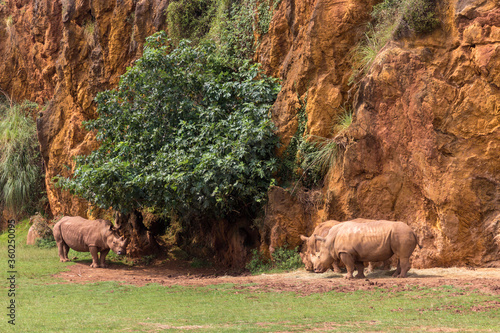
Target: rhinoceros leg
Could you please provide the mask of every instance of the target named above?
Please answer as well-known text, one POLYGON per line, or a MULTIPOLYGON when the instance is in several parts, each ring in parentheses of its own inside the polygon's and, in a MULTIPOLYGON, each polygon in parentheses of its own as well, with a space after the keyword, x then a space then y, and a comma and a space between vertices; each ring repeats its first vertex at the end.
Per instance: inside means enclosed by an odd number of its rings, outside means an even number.
POLYGON ((410 263, 409 258, 400 258, 398 263, 398 267, 396 271, 393 276, 395 276, 398 278, 406 278, 407 276, 407 272, 409 271, 410 267, 410 263))
POLYGON ((109 266, 105 263, 105 259, 110 250, 111 249, 107 249, 100 252, 100 266, 101 268, 105 268, 109 266))
POLYGON ((358 272, 355 278, 363 278, 365 277, 364 272, 364 264, 365 263, 357 261, 359 262, 355 262, 355 265, 358 272))
POLYGON ((92 263, 90 266, 90 267, 95 268, 99 268, 98 255, 98 251, 97 247, 93 246, 89 246, 89 250, 92 256, 92 263))
POLYGON ((60 259, 61 262, 65 262, 69 261, 68 257, 69 247, 64 240, 62 236, 61 229, 59 224, 55 224, 57 225, 54 228, 54 238, 56 242, 58 248, 58 252, 60 259))
POLYGON ((65 262, 69 261, 68 257, 69 247, 63 240, 59 240, 55 243, 57 243, 59 256, 60 256, 60 260, 61 262, 65 262))
POLYGON ((398 277, 400 274, 401 270, 400 259, 398 258, 396 271, 393 273, 392 277, 398 277))
POLYGON ((62 245, 63 249, 63 253, 65 261, 69 261, 68 255, 70 247, 69 247, 64 241, 62 245))
POLYGON ((376 265, 377 264, 373 262, 369 262, 369 264, 367 270, 368 273, 372 273, 375 269, 376 265))
POLYGON ((332 268, 335 273, 340 273, 342 272, 339 266, 340 261, 338 260, 334 260, 332 264, 332 268))
POLYGON ((344 277, 347 279, 352 279, 353 277, 353 273, 355 268, 355 264, 354 260, 350 254, 344 253, 343 252, 339 254, 342 261, 345 265, 347 270, 347 275, 344 277))

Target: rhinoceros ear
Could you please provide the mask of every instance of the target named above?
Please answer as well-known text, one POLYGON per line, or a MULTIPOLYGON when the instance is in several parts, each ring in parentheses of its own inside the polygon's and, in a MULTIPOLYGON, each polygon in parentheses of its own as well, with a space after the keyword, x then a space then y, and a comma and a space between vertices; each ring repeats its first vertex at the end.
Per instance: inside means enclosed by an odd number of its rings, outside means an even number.
POLYGON ((300 235, 300 239, 303 241, 307 241, 309 238, 309 237, 302 235, 300 235))
POLYGON ((315 236, 315 240, 322 242, 326 242, 326 238, 316 235, 315 236))

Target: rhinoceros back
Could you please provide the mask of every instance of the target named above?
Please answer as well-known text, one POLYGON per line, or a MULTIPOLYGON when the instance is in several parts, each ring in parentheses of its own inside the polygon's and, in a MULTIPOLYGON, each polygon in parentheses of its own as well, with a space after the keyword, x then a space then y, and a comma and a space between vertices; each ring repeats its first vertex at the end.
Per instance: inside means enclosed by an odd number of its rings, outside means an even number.
POLYGON ((383 261, 389 259, 393 254, 405 256, 406 252, 411 253, 415 247, 416 243, 416 239, 413 232, 409 226, 402 222, 376 220, 378 221, 368 221, 358 222, 354 221, 348 222, 339 230, 335 239, 334 247, 337 255, 343 252, 348 253, 360 261, 383 261))
POLYGON ((110 228, 111 224, 109 221, 101 220, 89 220, 79 217, 63 217, 54 227, 54 238, 59 238, 71 248, 76 251, 81 252, 89 252, 89 246, 95 246, 101 249, 108 248, 104 235, 106 230, 110 228))

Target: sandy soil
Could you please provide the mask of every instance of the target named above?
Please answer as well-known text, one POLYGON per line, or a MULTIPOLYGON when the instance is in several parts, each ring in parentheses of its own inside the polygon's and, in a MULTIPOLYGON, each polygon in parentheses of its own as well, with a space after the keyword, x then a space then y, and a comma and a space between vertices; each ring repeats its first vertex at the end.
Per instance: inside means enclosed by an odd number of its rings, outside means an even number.
POLYGON ((410 269, 408 278, 404 279, 391 278, 391 271, 376 270, 364 279, 347 280, 343 278, 344 274, 336 274, 331 271, 321 274, 312 273, 301 269, 289 273, 271 274, 265 274, 254 276, 247 274, 232 274, 219 269, 211 268, 193 268, 186 262, 170 262, 149 266, 139 266, 131 267, 112 263, 109 268, 90 268, 88 262, 78 262, 74 265, 70 266, 70 270, 56 275, 69 283, 88 283, 102 281, 115 281, 140 286, 150 283, 165 285, 200 286, 227 283, 235 284, 237 288, 264 291, 293 291, 304 295, 331 291, 346 292, 358 290, 372 290, 376 288, 385 288, 393 290, 406 290, 416 286, 435 287, 449 285, 462 288, 466 290, 478 290, 487 294, 500 295, 500 268, 452 268, 410 269))

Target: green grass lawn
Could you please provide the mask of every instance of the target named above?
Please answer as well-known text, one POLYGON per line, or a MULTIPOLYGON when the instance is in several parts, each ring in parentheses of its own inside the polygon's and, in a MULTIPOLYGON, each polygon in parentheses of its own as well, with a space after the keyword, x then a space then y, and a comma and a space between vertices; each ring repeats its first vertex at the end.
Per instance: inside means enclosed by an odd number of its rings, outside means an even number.
MULTIPOLYGON (((7 308, 9 304, 6 263, 3 270, 4 283, 3 302, 4 315, 0 322, 0 332, 222 332, 265 332, 290 331, 301 332, 312 330, 339 332, 395 332, 445 330, 492 332, 500 331, 500 311, 498 306, 477 312, 472 307, 480 305, 484 307, 499 301, 498 296, 460 290, 452 286, 445 286, 438 288, 416 288, 403 292, 381 289, 370 291, 315 293, 307 296, 289 292, 253 291, 229 284, 200 287, 162 286, 154 284, 139 287, 112 282, 84 284, 68 284, 51 276, 73 263, 59 263, 56 248, 44 249, 24 245, 27 226, 21 225, 17 231, 16 265, 17 270, 16 303, 16 326, 8 325, 7 308)), ((0 252, 7 254, 6 234, 0 236, 0 252)))

